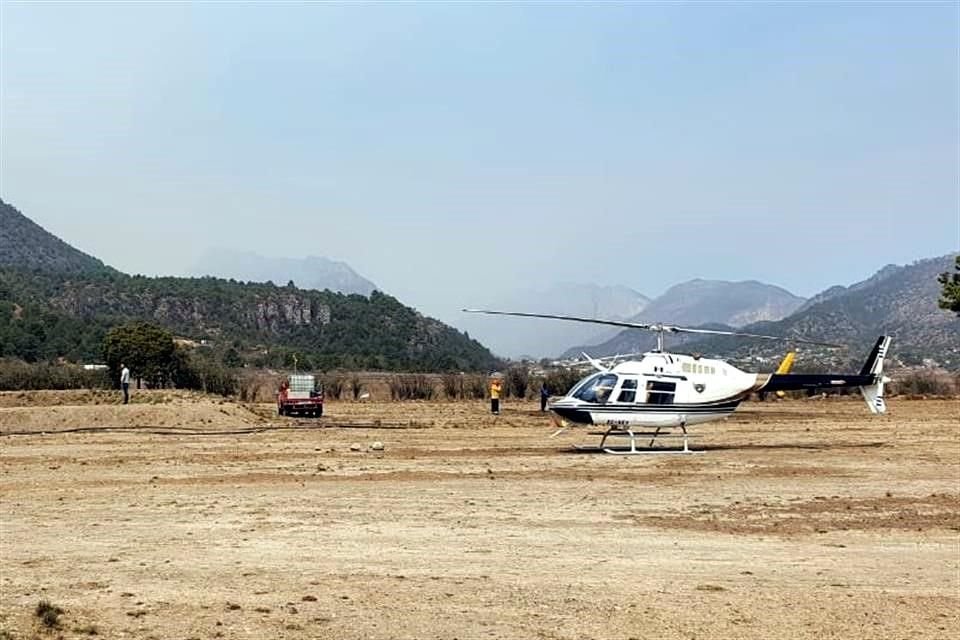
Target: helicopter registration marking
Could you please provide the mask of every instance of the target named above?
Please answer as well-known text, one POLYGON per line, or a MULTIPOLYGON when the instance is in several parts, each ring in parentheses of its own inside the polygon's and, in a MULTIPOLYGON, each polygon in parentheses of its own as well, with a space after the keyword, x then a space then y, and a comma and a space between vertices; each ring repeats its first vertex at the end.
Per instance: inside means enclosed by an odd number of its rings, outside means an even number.
POLYGON ((607 419, 604 424, 611 426, 629 426, 631 421, 621 419, 607 419))

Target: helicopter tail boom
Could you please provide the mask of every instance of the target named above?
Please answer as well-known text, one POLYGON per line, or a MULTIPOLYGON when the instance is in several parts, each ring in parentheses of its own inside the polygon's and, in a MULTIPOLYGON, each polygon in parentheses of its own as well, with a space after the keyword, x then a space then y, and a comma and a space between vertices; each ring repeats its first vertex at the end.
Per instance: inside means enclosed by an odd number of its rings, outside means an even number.
POLYGON ((883 375, 883 364, 891 340, 891 336, 879 336, 867 360, 858 374, 772 374, 755 390, 764 391, 806 390, 811 392, 818 389, 841 388, 859 388, 872 413, 883 414, 886 408, 883 396, 885 383, 890 380, 883 375))

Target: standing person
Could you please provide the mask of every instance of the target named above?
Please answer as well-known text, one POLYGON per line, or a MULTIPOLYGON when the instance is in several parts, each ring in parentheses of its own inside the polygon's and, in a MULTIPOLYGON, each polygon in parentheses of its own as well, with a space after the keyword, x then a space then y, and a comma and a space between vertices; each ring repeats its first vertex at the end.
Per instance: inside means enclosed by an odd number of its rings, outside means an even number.
POLYGON ((499 415, 500 411, 500 399, 502 384, 501 380, 498 378, 492 378, 490 385, 491 409, 492 414, 499 415))
POLYGON ((545 381, 541 383, 540 392, 540 408, 541 412, 545 412, 547 403, 550 393, 545 381))
POLYGON ((121 363, 121 368, 120 381, 123 394, 123 404, 128 404, 129 396, 128 389, 129 391, 129 384, 130 372, 124 363, 121 363))

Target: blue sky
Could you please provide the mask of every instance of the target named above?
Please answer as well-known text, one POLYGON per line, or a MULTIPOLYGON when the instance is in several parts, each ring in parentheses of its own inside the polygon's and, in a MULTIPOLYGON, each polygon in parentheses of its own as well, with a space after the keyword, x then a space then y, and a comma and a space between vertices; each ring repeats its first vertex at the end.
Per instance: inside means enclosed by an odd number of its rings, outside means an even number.
POLYGON ((401 300, 446 320, 504 290, 568 281, 624 284, 653 297, 677 282, 695 277, 772 282, 801 295, 862 279, 888 262, 900 263, 960 250, 960 68, 957 3, 520 4, 46 4, 2 2, 0 23, 0 195, 34 220, 73 244, 128 272, 181 275, 207 247, 227 247, 276 256, 323 255, 343 260, 401 300))

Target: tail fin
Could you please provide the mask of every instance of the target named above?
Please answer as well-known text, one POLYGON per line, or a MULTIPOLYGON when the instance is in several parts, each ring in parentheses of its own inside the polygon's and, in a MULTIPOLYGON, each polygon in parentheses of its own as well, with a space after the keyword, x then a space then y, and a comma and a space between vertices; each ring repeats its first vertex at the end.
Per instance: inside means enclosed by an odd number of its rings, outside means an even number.
POLYGON ((794 362, 796 353, 793 350, 787 353, 776 371, 777 374, 785 374, 789 373, 791 369, 794 362))
POLYGON ((861 368, 860 375, 878 375, 882 374, 883 362, 891 341, 891 336, 879 336, 867 360, 861 368))
POLYGON ((891 341, 891 336, 879 336, 867 360, 860 371, 860 375, 868 375, 873 377, 873 384, 859 387, 868 407, 874 414, 883 414, 886 410, 884 395, 884 384, 890 380, 883 375, 884 360, 891 341))
MULTIPOLYGON (((788 374, 792 368, 795 359, 796 353, 795 351, 790 351, 784 357, 775 373, 778 374, 788 374)), ((775 392, 776 396, 781 399, 785 397, 786 393, 783 390, 775 392)))

